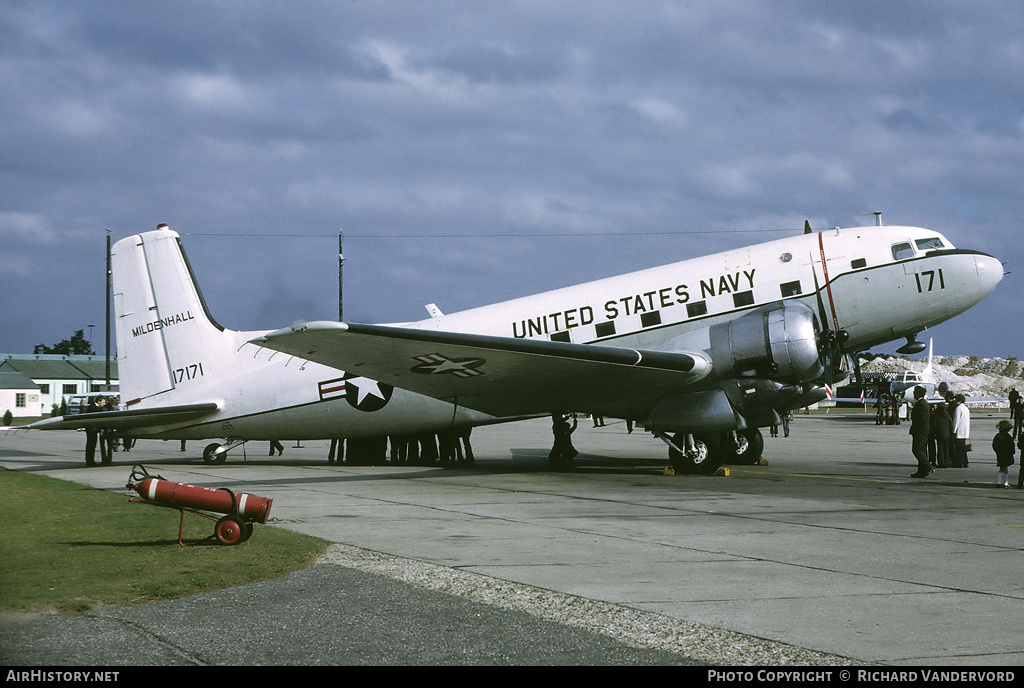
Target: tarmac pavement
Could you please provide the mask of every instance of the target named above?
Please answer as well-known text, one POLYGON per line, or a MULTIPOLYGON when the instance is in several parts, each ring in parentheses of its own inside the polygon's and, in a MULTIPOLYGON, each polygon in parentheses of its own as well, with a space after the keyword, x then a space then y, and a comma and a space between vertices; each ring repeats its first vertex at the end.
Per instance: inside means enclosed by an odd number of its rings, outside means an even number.
POLYGON ((273 497, 272 524, 339 543, 320 564, 280 579, 182 600, 114 609, 80 617, 8 618, 0 621, 0 664, 689 664, 814 664, 873 663, 914 666, 1024 665, 1019 618, 1024 614, 1024 492, 995 487, 995 458, 989 447, 998 416, 974 411, 971 467, 938 471, 925 480, 908 478, 916 467, 906 426, 876 426, 872 415, 796 416, 790 438, 766 438, 767 466, 733 466, 729 477, 665 476, 666 450, 659 440, 616 421, 597 429, 584 419, 572 439, 580 453, 570 471, 549 471, 550 422, 539 420, 476 429, 472 437, 477 460, 471 468, 327 465, 327 442, 285 442, 284 456, 269 459, 263 442, 232 451, 227 464, 209 467, 196 458, 205 442, 190 443, 190 453, 178 453, 178 443, 144 440, 110 467, 84 468, 81 432, 32 432, 0 437, 0 464, 122 492, 132 464, 139 463, 169 479, 273 497))

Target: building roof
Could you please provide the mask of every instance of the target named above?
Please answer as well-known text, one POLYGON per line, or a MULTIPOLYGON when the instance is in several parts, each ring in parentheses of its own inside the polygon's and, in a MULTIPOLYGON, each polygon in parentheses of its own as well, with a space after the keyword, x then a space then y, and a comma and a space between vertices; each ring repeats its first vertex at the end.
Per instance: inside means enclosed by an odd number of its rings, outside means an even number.
POLYGON ((23 373, 14 371, 0 371, 0 389, 23 390, 38 390, 41 388, 33 380, 23 373))
MULTIPOLYGON (((43 354, 0 354, 0 371, 14 371, 19 372, 35 380, 77 380, 106 380, 106 361, 104 356, 86 356, 43 354)), ((117 360, 111 360, 110 372, 112 381, 118 379, 117 360)))

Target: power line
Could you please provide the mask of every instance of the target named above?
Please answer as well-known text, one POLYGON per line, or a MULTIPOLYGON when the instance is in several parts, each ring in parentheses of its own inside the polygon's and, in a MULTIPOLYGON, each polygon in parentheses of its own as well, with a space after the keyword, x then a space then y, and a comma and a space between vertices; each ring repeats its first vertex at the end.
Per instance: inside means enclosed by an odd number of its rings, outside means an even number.
MULTIPOLYGON (((348 238, 393 239, 425 238, 432 239, 471 238, 565 238, 624 236, 644 237, 659 236, 679 236, 699 234, 787 233, 797 233, 802 230, 796 228, 780 229, 712 230, 693 230, 662 232, 612 232, 518 233, 507 233, 417 234, 358 234, 346 232, 344 236, 348 238)), ((186 236, 210 236, 256 238, 336 238, 339 234, 310 234, 306 233, 286 234, 275 233, 179 232, 186 236)))

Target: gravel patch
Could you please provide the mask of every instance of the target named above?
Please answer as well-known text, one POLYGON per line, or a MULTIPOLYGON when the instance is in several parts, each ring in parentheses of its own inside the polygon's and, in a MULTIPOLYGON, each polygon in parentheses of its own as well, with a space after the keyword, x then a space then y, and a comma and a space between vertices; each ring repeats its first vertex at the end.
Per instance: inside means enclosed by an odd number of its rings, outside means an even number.
POLYGON ((383 576, 419 587, 442 592, 476 602, 529 614, 542 619, 601 634, 633 647, 672 652, 715 665, 799 666, 830 666, 859 664, 848 658, 810 650, 735 632, 683 621, 662 615, 511 582, 448 567, 390 555, 341 544, 334 544, 317 563, 338 565, 383 576))

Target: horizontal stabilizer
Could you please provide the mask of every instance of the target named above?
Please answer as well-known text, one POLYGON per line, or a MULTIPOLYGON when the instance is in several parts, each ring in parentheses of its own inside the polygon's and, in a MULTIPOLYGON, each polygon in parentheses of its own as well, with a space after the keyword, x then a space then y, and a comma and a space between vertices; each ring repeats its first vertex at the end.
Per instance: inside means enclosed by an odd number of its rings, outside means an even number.
POLYGON ((216 412, 220 406, 216 403, 206 403, 171 406, 159 408, 101 412, 54 417, 42 420, 16 429, 58 430, 65 429, 108 429, 127 430, 138 427, 147 427, 161 425, 169 425, 195 419, 216 412))
POLYGON ((634 402, 694 383, 707 373, 711 364, 697 355, 471 334, 444 332, 389 326, 318 322, 282 329, 254 339, 254 343, 418 393, 498 416, 511 416, 567 410, 591 411, 634 402))

